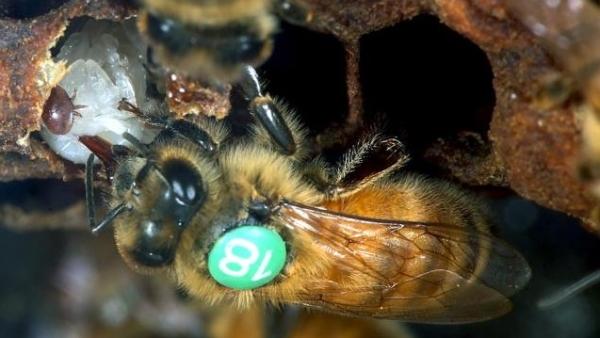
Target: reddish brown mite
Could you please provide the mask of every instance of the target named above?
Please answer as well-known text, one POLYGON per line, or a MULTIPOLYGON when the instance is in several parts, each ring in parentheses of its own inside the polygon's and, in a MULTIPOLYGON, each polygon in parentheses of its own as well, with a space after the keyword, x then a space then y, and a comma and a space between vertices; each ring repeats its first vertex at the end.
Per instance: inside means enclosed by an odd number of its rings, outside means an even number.
POLYGON ((73 124, 74 116, 82 117, 82 115, 75 110, 86 107, 85 105, 74 105, 73 102, 76 96, 76 92, 71 98, 61 86, 56 86, 51 91, 50 95, 44 104, 42 115, 42 119, 47 129, 54 134, 61 135, 67 134, 71 129, 73 124))

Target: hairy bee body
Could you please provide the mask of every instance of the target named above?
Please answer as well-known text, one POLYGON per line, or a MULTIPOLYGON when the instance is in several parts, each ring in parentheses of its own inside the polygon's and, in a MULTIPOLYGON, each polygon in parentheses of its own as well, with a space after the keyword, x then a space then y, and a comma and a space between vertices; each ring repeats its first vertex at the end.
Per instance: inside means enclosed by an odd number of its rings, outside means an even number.
POLYGON ((198 215, 205 223, 209 223, 216 227, 208 231, 215 237, 206 236, 206 229, 198 228, 188 236, 180 242, 182 255, 176 270, 179 272, 178 281, 189 293, 211 304, 230 303, 241 309, 245 309, 259 302, 278 302, 276 299, 285 295, 291 300, 298 291, 303 289, 302 285, 307 273, 311 275, 323 271, 326 266, 318 266, 323 259, 310 250, 309 238, 297 237, 287 231, 283 223, 270 220, 266 226, 286 235, 290 247, 295 247, 295 266, 290 265, 285 278, 287 282, 276 286, 265 286, 265 293, 261 295, 252 290, 235 291, 217 284, 206 273, 206 263, 204 259, 208 252, 210 246, 223 231, 223 224, 235 224, 250 217, 248 210, 251 203, 258 201, 278 201, 284 197, 309 205, 319 204, 323 197, 297 174, 297 170, 291 162, 284 157, 268 149, 241 145, 225 151, 219 162, 219 171, 223 173, 221 177, 226 183, 221 185, 228 188, 216 197, 214 207, 206 214, 198 215), (299 271, 306 267, 311 271, 299 271))
MULTIPOLYGON (((494 263, 488 260, 490 252, 489 238, 474 234, 481 232, 486 233, 493 222, 488 210, 470 194, 447 182, 429 179, 418 175, 408 174, 376 182, 348 196, 324 201, 323 206, 326 210, 363 219, 364 227, 331 219, 327 225, 321 225, 320 228, 330 228, 332 233, 351 233, 345 246, 350 251, 360 252, 366 246, 375 253, 389 252, 387 255, 362 255, 365 259, 348 265, 343 274, 338 273, 329 279, 356 285, 352 303, 363 304, 359 307, 346 305, 340 307, 349 312, 365 314, 370 311, 377 317, 392 318, 398 315, 417 322, 463 322, 484 314, 494 316, 510 307, 506 299, 502 300, 498 292, 481 286, 486 283, 502 293, 511 294, 510 288, 488 281, 486 269, 495 270, 494 263), (478 300, 469 305, 468 297, 462 299, 461 309, 451 315, 433 304, 439 301, 443 303, 444 292, 459 285, 466 285, 467 293, 481 297, 498 298, 495 307, 481 308, 478 300), (358 276, 355 271, 363 264, 371 267, 372 271, 358 276), (372 226, 375 219, 387 220, 391 223, 389 227, 372 226), (364 284, 379 289, 380 293, 364 292, 364 284), (462 277, 444 272, 448 270, 464 273, 462 277), (424 255, 434 255, 436 259, 422 259, 424 255), (473 285, 462 279, 472 278, 473 285), (380 259, 388 255, 395 259, 380 259), (417 306, 413 298, 420 298, 417 306), (402 220, 399 226, 395 220, 402 220)), ((322 302, 328 304, 344 304, 349 295, 324 292, 316 304, 322 308, 322 302)), ((328 288, 328 282, 323 285, 314 285, 308 288, 314 293, 328 288)), ((445 300, 451 303, 452 296, 445 300)))
POLYGON ((470 195, 449 182, 431 179, 412 174, 387 180, 365 187, 350 196, 333 200, 327 200, 324 204, 326 209, 342 213, 370 218, 375 218, 391 220, 396 219, 412 222, 459 224, 482 231, 487 231, 493 222, 486 207, 470 195), (438 198, 431 198, 432 194, 438 198), (452 204, 452 208, 447 207, 452 204))
MULTIPOLYGON (((128 152, 118 152, 100 138, 80 138, 114 174, 109 204, 111 209, 104 221, 96 226, 93 214, 89 218, 94 232, 112 222, 119 252, 134 270, 145 273, 161 273, 169 277, 182 289, 205 304, 246 310, 266 304, 296 304, 349 315, 401 319, 418 322, 451 323, 480 321, 504 314, 512 307, 508 298, 526 284, 530 276, 529 267, 519 253, 487 232, 492 221, 486 208, 468 193, 451 184, 414 175, 396 173, 408 159, 398 140, 375 134, 360 142, 344 156, 338 165, 332 165, 319 158, 308 159, 306 131, 293 116, 262 93, 254 71, 248 73, 247 91, 252 99, 250 106, 261 122, 253 126, 247 137, 232 139, 224 124, 198 116, 193 123, 185 120, 165 121, 150 118, 153 125, 162 124, 163 130, 151 144, 143 144, 130 135, 123 135, 134 147, 128 152), (379 159, 371 169, 367 160, 379 159)), ((88 207, 93 208, 92 157, 88 161, 88 207)))
POLYGON ((142 33, 146 36, 158 59, 166 67, 194 78, 199 78, 211 81, 215 79, 227 83, 239 78, 245 65, 259 65, 270 55, 273 47, 272 37, 276 28, 276 21, 271 12, 272 0, 233 0, 223 1, 199 0, 195 1, 171 0, 139 0, 141 7, 138 16, 138 25, 142 33))
MULTIPOLYGON (((294 257, 273 283, 256 290, 234 290, 217 284, 206 273, 206 264, 202 260, 214 238, 206 238, 206 229, 202 228, 182 239, 180 265, 175 268, 179 284, 191 294, 210 304, 232 304, 241 310, 263 303, 296 303, 342 313, 429 322, 461 322, 483 317, 489 318, 508 311, 510 303, 502 294, 512 294, 529 276, 518 263, 514 273, 519 275, 513 286, 503 284, 486 275, 501 272, 513 274, 503 262, 488 261, 489 253, 499 251, 513 255, 510 248, 494 244, 491 236, 482 235, 492 223, 488 210, 469 194, 446 182, 428 179, 415 175, 408 175, 377 181, 343 197, 328 197, 303 180, 296 166, 286 158, 269 149, 241 145, 225 151, 219 162, 230 191, 225 191, 206 218, 214 224, 233 223, 222 218, 246 219, 248 206, 255 200, 276 201, 283 199, 293 201, 293 205, 283 204, 280 211, 271 217, 267 225, 286 235, 294 257), (440 307, 438 301, 444 301, 444 288, 464 286, 464 296, 459 296, 461 303, 452 305, 452 298, 448 296, 448 307, 440 307), (311 212, 314 218, 301 219, 300 214, 308 208, 295 205, 316 206, 311 212), (464 275, 446 274, 447 270, 462 271, 464 275), (433 255, 436 259, 421 259, 420 255, 433 255), (485 285, 482 281, 490 282, 497 290, 485 285), (407 227, 401 227, 396 220, 401 220, 407 227), (242 214, 230 214, 232 209, 242 214), (326 212, 317 217, 320 209, 326 212), (200 237, 206 244, 197 242, 200 237)), ((211 233, 223 231, 218 226, 211 233)), ((512 264, 520 261, 515 255, 512 264)))

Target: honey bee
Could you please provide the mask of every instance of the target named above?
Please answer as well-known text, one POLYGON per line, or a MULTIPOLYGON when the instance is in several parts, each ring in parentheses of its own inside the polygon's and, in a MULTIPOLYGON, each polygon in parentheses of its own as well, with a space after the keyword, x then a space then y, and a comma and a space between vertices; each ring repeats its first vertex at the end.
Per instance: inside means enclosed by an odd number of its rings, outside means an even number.
MULTIPOLYGON (((110 211, 100 223, 95 221, 93 185, 93 154, 88 161, 86 183, 90 224, 94 233, 112 223, 119 252, 131 268, 141 273, 160 273, 170 278, 184 291, 207 305, 232 307, 242 310, 270 304, 297 304, 340 314, 433 323, 461 323, 485 320, 504 314, 512 308, 508 298, 524 286, 530 278, 530 269, 520 253, 488 233, 492 220, 487 209, 473 196, 449 183, 410 174, 395 174, 409 160, 399 140, 377 133, 356 144, 335 167, 318 158, 309 159, 307 133, 297 118, 268 96, 260 95, 251 101, 269 112, 258 116, 270 122, 255 124, 247 137, 232 139, 224 123, 199 116, 195 122, 184 120, 172 121, 145 116, 154 124, 163 124, 162 130, 153 142, 145 145, 127 133, 123 135, 133 146, 123 151, 96 137, 79 137, 114 173, 109 201, 110 211)), ((261 93, 259 81, 250 70, 241 85, 246 93, 261 93)))
MULTIPOLYGON (((590 191, 595 198, 600 201, 600 8, 595 4, 586 0, 566 0, 550 1, 538 0, 530 1, 502 0, 514 13, 541 41, 563 66, 568 74, 564 76, 554 75, 549 87, 543 94, 545 106, 556 106, 572 96, 575 91, 580 91, 586 102, 578 108, 581 117, 582 133, 582 145, 578 168, 580 178, 589 185, 590 191)), ((592 211, 591 219, 600 224, 600 205, 592 211)))
POLYGON ((273 11, 295 22, 310 20, 310 12, 295 1, 271 0, 194 0, 190 1, 174 0, 138 0, 140 7, 138 14, 138 28, 145 35, 157 58, 163 65, 172 70, 191 77, 218 83, 229 83, 239 79, 245 65, 258 66, 270 56, 273 48, 273 37, 277 29, 277 22, 273 11))
POLYGON ((67 134, 72 128, 74 117, 83 117, 76 109, 85 108, 85 105, 74 105, 73 102, 76 96, 76 92, 71 98, 61 86, 56 86, 51 89, 50 95, 44 104, 42 114, 42 119, 47 129, 54 134, 59 135, 67 134))

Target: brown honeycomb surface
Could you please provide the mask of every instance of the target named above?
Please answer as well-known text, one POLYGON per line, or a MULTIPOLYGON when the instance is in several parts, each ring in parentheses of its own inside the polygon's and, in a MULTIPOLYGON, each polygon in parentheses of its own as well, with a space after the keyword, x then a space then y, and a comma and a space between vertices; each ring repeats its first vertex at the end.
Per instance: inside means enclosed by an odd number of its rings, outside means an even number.
MULTIPOLYGON (((316 139, 321 147, 350 143, 356 131, 366 127, 372 112, 366 108, 361 72, 361 41, 369 35, 410 20, 422 14, 436 16, 441 23, 468 40, 483 52, 491 70, 490 85, 493 90, 491 107, 479 128, 457 126, 454 135, 432 134, 431 129, 425 126, 406 129, 403 134, 428 136, 412 156, 438 168, 446 176, 470 185, 508 187, 520 195, 547 207, 585 219, 593 205, 574 172, 580 144, 579 129, 572 106, 546 112, 538 109, 530 103, 545 75, 556 69, 553 59, 520 23, 512 18, 498 1, 432 0, 377 0, 335 1, 305 0, 313 15, 304 29, 331 35, 341 42, 344 50, 347 110, 340 119, 317 131, 316 139)), ((34 178, 57 178, 67 180, 82 177, 82 168, 63 161, 49 150, 34 134, 40 127, 41 108, 52 87, 59 81, 64 67, 52 61, 50 50, 61 36, 72 19, 85 16, 97 19, 122 20, 135 14, 135 9, 117 1, 104 0, 94 1, 70 0, 42 15, 24 19, 17 19, 4 16, 0 20, 0 180, 7 181, 34 178)), ((389 41, 389 48, 403 49, 403 40, 389 41)), ((394 126, 394 120, 388 111, 386 124, 394 126)), ((210 97, 211 102, 223 103, 210 97)), ((385 86, 395 86, 392 81, 385 86)))

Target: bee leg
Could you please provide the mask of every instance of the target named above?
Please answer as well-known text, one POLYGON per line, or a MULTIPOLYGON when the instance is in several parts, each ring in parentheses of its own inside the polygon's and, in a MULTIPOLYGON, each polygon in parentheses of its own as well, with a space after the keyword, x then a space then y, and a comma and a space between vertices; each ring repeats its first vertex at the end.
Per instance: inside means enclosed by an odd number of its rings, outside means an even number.
MULTIPOLYGON (((156 161, 153 155, 148 146, 140 141, 134 136, 127 132, 122 134, 124 139, 131 143, 134 147, 143 157, 146 161, 146 164, 140 169, 135 178, 134 183, 139 184, 148 176, 149 172, 155 168, 154 166, 156 161)), ((156 171, 163 179, 166 182, 160 171, 156 171)))
POLYGON ((201 147, 204 151, 211 155, 215 153, 217 149, 217 145, 209 133, 195 124, 186 120, 172 120, 169 124, 169 129, 193 142, 197 145, 201 147))
POLYGON ((112 144, 98 136, 79 136, 78 140, 90 150, 94 155, 100 159, 104 166, 106 173, 106 177, 109 182, 111 181, 118 162, 122 159, 131 155, 131 150, 126 147, 112 144))
POLYGON ((107 180, 111 181, 115 170, 116 164, 122 157, 130 156, 130 149, 119 146, 114 146, 107 141, 97 136, 80 136, 78 140, 92 152, 88 158, 86 165, 86 172, 85 179, 87 215, 90 228, 92 233, 96 233, 110 224, 114 218, 127 209, 126 204, 121 204, 111 210, 99 224, 96 223, 95 208, 95 200, 93 182, 94 184, 94 173, 93 169, 95 156, 97 156, 102 162, 106 171, 107 180))
POLYGON ((249 107, 250 112, 258 119, 277 147, 278 151, 286 155, 293 155, 296 151, 296 145, 293 134, 281 113, 280 109, 268 95, 263 95, 261 87, 260 80, 256 71, 252 66, 245 66, 242 77, 239 82, 239 85, 244 94, 250 102, 249 107))
POLYGON ((145 158, 150 158, 151 156, 150 150, 146 144, 144 144, 131 134, 125 131, 122 135, 123 138, 132 144, 135 149, 139 153, 145 158))
POLYGON ((385 137, 377 133, 360 142, 345 154, 339 164, 330 176, 331 178, 325 191, 330 196, 338 196, 356 192, 378 180, 386 177, 406 164, 409 158, 402 143, 397 139, 393 137, 385 137))
POLYGON ((305 5, 296 0, 279 0, 274 3, 275 10, 278 16, 284 20, 293 24, 301 26, 306 24, 312 21, 313 15, 312 11, 305 5))
POLYGON ((164 78, 165 74, 164 69, 160 65, 158 61, 152 48, 148 47, 146 51, 146 61, 143 65, 147 75, 146 78, 146 96, 150 98, 161 100, 166 96, 166 86, 164 78))
MULTIPOLYGON (((186 120, 176 120, 170 117, 164 116, 148 116, 141 111, 138 107, 130 103, 127 99, 123 98, 119 103, 117 109, 130 112, 143 119, 148 124, 159 129, 163 129, 166 133, 161 132, 160 137, 168 137, 167 133, 172 132, 184 137, 193 142, 210 154, 213 154, 216 150, 217 146, 213 139, 208 132, 193 123, 186 120)), ((139 149, 143 148, 139 146, 140 142, 136 140, 132 142, 131 138, 135 138, 129 134, 129 138, 126 138, 129 142, 135 145, 139 149)))
POLYGON ((321 157, 317 157, 309 162, 302 165, 301 169, 304 178, 310 182, 315 188, 323 193, 328 194, 332 189, 335 185, 333 177, 333 172, 331 164, 327 162, 321 157))
POLYGON ((145 114, 141 111, 141 109, 130 102, 125 98, 122 98, 119 102, 117 106, 118 110, 130 112, 141 118, 145 118, 145 114))
MULTIPOLYGON (((209 156, 215 153, 217 149, 217 144, 208 132, 192 122, 185 120, 178 120, 167 118, 165 119, 152 119, 151 124, 155 126, 159 126, 163 129, 156 138, 157 139, 174 138, 176 134, 194 143, 204 150, 209 156)), ((128 136, 123 135, 127 140, 139 149, 147 148, 142 143, 130 134, 126 133, 128 136)))
POLYGON ((119 214, 127 209, 126 204, 119 204, 116 208, 112 209, 100 223, 96 225, 95 206, 95 201, 93 183, 94 174, 93 169, 95 155, 92 153, 88 158, 86 165, 85 185, 86 189, 86 200, 87 214, 90 230, 95 234, 110 224, 119 214))

